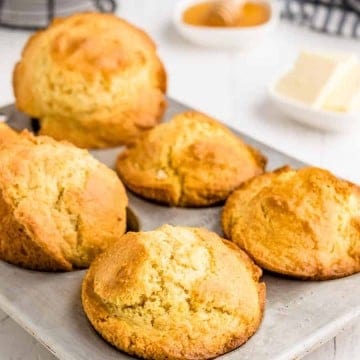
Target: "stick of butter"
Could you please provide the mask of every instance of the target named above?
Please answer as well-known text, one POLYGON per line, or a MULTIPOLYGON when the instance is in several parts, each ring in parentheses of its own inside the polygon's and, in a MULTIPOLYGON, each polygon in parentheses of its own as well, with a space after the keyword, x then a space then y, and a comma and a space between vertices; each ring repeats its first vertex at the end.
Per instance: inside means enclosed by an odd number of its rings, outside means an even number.
POLYGON ((293 68, 279 80, 276 86, 276 91, 285 96, 304 103, 312 107, 318 108, 322 108, 325 103, 332 108, 332 99, 345 76, 357 63, 357 56, 350 54, 327 54, 314 52, 302 51, 298 57, 293 68))
POLYGON ((345 112, 360 111, 360 64, 357 64, 352 67, 347 72, 338 85, 326 98, 323 107, 326 110, 341 112, 345 112))

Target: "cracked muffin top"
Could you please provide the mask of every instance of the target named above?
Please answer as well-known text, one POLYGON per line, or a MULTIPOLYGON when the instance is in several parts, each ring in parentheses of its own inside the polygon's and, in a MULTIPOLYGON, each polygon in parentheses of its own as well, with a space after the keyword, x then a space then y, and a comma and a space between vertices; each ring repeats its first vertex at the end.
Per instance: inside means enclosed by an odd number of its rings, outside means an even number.
POLYGON ((125 231, 127 198, 122 184, 114 172, 96 160, 85 150, 79 149, 68 143, 56 141, 44 136, 36 137, 25 131, 18 135, 8 130, 13 135, 11 141, 1 141, 3 132, 0 131, 0 259, 28 268, 43 270, 70 270, 75 267, 87 267, 97 254, 101 252, 122 235, 125 231))
POLYGON ((83 307, 90 321, 95 328, 105 339, 118 348, 130 354, 149 359, 199 359, 212 358, 238 347, 248 339, 257 329, 261 320, 265 301, 265 284, 258 282, 262 271, 251 261, 249 257, 232 243, 222 239, 216 234, 200 228, 173 227, 167 224, 153 231, 126 234, 93 262, 83 281, 82 292, 83 307))
POLYGON ((171 121, 160 125, 146 133, 119 155, 117 163, 117 171, 127 187, 141 196, 163 203, 175 206, 206 206, 218 203, 226 199, 228 195, 244 181, 263 172, 266 162, 265 158, 257 151, 246 144, 242 140, 221 124, 205 115, 198 112, 190 111, 176 115, 171 121))
POLYGON ((273 172, 257 177, 244 184, 228 198, 222 216, 224 234, 249 254, 259 266, 274 272, 305 279, 330 279, 349 275, 360 271, 360 192, 359 187, 336 177, 327 171, 313 167, 309 167, 296 170, 286 167, 273 172))
POLYGON ((113 146, 125 143, 143 131, 156 125, 161 119, 165 106, 166 76, 165 70, 156 52, 156 47, 147 34, 129 23, 111 14, 93 13, 79 13, 67 17, 54 20, 47 29, 36 33, 28 41, 23 51, 22 56, 14 71, 13 82, 17 107, 30 116, 40 119, 40 133, 60 140, 65 139, 80 147, 97 148, 113 146))

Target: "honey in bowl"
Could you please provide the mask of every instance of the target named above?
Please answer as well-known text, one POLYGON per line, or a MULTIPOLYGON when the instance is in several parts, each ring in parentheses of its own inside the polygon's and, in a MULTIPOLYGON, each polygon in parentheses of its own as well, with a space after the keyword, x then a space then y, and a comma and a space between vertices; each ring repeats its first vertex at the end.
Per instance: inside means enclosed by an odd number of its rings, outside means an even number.
POLYGON ((187 24, 197 26, 226 27, 249 27, 263 24, 269 21, 271 14, 270 8, 267 3, 255 1, 222 0, 216 1, 201 2, 191 6, 185 10, 182 16, 182 20, 187 24))

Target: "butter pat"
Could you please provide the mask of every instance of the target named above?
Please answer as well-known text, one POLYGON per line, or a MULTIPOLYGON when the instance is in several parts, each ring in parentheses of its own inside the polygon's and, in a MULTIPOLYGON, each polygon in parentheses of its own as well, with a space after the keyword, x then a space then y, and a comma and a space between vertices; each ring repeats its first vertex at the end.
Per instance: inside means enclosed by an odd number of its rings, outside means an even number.
POLYGON ((341 54, 327 54, 303 51, 297 59, 293 68, 284 76, 278 81, 275 90, 279 93, 285 96, 301 102, 309 106, 317 108, 323 107, 325 103, 332 102, 329 98, 339 86, 344 77, 357 63, 357 59, 355 55, 341 54))
POLYGON ((360 111, 360 64, 357 64, 350 68, 350 69, 341 80, 337 87, 328 95, 323 106, 325 110, 340 112, 347 112, 360 111))

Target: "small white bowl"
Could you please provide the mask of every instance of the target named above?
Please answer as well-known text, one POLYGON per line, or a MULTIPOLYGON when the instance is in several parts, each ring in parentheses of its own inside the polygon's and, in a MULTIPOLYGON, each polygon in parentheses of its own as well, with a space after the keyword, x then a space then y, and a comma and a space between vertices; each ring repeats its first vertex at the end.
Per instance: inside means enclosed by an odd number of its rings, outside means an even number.
POLYGON ((260 25, 248 27, 227 27, 229 28, 190 25, 185 23, 182 18, 184 12, 189 6, 206 1, 216 1, 214 0, 184 0, 179 2, 175 8, 173 20, 175 26, 181 35, 193 43, 198 45, 219 48, 234 49, 243 50, 243 51, 251 49, 259 45, 273 30, 279 18, 279 10, 273 0, 252 0, 253 2, 266 3, 270 8, 270 19, 265 23, 260 25))
POLYGON ((332 132, 348 132, 356 129, 360 129, 360 112, 345 113, 335 112, 314 108, 311 107, 299 101, 287 97, 277 92, 275 88, 277 81, 275 81, 269 86, 268 91, 269 97, 276 107, 291 119, 318 129, 320 129, 332 132))

